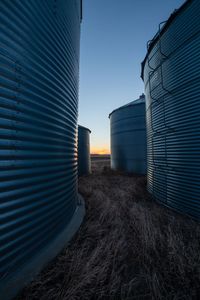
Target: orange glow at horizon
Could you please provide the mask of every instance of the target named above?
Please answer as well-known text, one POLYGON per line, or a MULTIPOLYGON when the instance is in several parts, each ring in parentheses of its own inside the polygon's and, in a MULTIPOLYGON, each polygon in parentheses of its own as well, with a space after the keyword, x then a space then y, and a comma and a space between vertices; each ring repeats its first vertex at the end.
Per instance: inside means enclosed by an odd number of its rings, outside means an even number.
POLYGON ((110 154, 110 149, 107 147, 91 147, 91 149, 90 153, 93 154, 100 154, 101 155, 106 154, 110 154))

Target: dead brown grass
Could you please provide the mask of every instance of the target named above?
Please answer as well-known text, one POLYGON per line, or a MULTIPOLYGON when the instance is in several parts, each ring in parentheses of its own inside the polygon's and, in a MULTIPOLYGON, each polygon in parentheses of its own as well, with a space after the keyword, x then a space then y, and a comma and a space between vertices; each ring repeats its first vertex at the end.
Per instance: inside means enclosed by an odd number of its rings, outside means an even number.
POLYGON ((26 288, 18 299, 25 300, 63 299, 68 300, 98 300, 111 299, 116 300, 121 299, 125 300, 132 299, 198 299, 200 291, 200 226, 195 222, 155 203, 145 190, 145 178, 141 177, 131 176, 110 171, 108 161, 95 161, 92 166, 93 171, 92 175, 80 178, 79 185, 80 193, 85 197, 87 212, 84 221, 79 231, 70 244, 37 278, 31 285, 26 288))

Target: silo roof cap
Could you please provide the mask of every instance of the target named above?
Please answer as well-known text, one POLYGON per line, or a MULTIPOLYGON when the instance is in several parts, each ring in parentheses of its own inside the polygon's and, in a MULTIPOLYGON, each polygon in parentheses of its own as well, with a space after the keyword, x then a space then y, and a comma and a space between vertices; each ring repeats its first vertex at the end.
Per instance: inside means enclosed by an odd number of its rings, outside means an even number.
POLYGON ((134 105, 145 103, 145 96, 143 93, 139 98, 128 103, 122 106, 121 106, 118 108, 114 110, 109 114, 109 119, 110 117, 114 112, 130 106, 136 106, 134 105))
POLYGON ((88 128, 81 125, 78 125, 78 128, 86 130, 90 132, 91 134, 91 130, 88 128))
POLYGON ((141 64, 141 77, 144 81, 144 69, 147 58, 154 46, 157 42, 159 39, 168 28, 176 17, 190 4, 195 0, 187 0, 179 7, 181 8, 175 9, 166 22, 163 22, 159 24, 165 23, 159 31, 158 29, 158 31, 150 42, 148 46, 147 54, 146 55, 142 63, 141 64))

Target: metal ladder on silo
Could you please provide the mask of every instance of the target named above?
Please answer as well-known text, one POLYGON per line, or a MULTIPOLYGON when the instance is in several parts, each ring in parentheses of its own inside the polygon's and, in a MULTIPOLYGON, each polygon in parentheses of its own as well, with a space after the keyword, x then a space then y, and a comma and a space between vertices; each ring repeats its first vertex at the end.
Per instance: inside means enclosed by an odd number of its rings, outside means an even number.
MULTIPOLYGON (((164 86, 163 71, 163 62, 169 57, 162 51, 161 36, 161 25, 165 23, 167 21, 159 23, 159 27, 158 42, 159 47, 158 48, 149 60, 149 56, 147 56, 148 67, 152 70, 148 73, 149 88, 150 98, 153 100, 150 104, 151 113, 150 111, 151 118, 150 118, 152 135, 151 138, 152 143, 151 145, 152 149, 153 165, 154 166, 153 171, 153 179, 154 177, 154 171, 158 168, 164 168, 156 164, 154 158, 154 138, 157 134, 158 135, 164 136, 164 147, 165 157, 164 162, 165 160, 165 166, 169 172, 169 168, 167 156, 167 134, 170 132, 174 131, 174 129, 167 125, 166 119, 165 108, 165 101, 166 95, 171 95, 172 93, 164 86), (156 104, 154 103, 158 104, 162 103, 163 117, 164 127, 164 131, 160 131, 160 132, 154 129, 153 118, 152 119, 153 111, 153 106, 156 104), (160 69, 160 83, 153 89, 151 87, 151 82, 152 74, 155 74, 155 71, 160 69), (158 50, 161 56, 160 62, 156 68, 153 68, 150 64, 150 62, 154 56, 155 56, 158 50), (162 90, 166 92, 160 97, 156 99, 152 94, 153 91, 161 85, 162 90)), ((147 49, 149 49, 149 46, 150 40, 147 44, 147 49)), ((167 198, 167 186, 166 188, 166 200, 167 198)), ((167 184, 167 173, 166 175, 166 186, 167 184)), ((154 183, 153 185, 153 192, 154 190, 154 183)))

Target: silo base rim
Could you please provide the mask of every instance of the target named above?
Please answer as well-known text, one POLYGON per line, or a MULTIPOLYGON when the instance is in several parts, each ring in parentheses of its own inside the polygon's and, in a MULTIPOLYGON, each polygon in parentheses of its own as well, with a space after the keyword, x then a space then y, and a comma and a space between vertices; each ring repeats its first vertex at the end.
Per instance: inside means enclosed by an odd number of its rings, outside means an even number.
MULTIPOLYGON (((191 214, 186 212, 186 211, 179 209, 181 208, 174 207, 160 200, 156 197, 147 189, 147 190, 151 196, 154 201, 158 204, 165 208, 170 210, 169 213, 173 212, 174 214, 179 215, 179 217, 183 218, 186 217, 191 220, 195 222, 200 222, 200 218, 195 216, 191 214)), ((173 217, 173 214, 170 215, 173 217)))
POLYGON ((0 298, 3 300, 10 300, 17 296, 18 293, 34 279, 51 260, 57 256, 72 238, 79 228, 83 220, 85 213, 85 203, 83 197, 78 193, 78 204, 72 218, 65 229, 52 241, 41 251, 41 253, 34 258, 32 260, 29 264, 24 266, 16 273, 15 273, 13 277, 9 276, 8 280, 3 282, 3 284, 0 288, 0 298))

